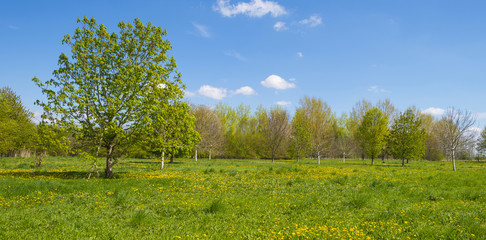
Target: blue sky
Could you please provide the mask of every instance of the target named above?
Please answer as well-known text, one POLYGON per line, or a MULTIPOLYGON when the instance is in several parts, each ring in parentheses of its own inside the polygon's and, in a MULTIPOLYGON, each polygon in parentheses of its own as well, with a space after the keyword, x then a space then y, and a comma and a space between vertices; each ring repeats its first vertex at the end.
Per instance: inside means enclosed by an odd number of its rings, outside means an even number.
POLYGON ((31 80, 34 75, 44 81, 50 79, 60 53, 70 51, 60 43, 64 34, 73 34, 76 27, 76 18, 85 16, 92 17, 107 26, 110 31, 117 31, 117 23, 122 20, 131 22, 136 17, 166 29, 173 48, 172 52, 187 88, 187 100, 193 103, 214 105, 221 102, 234 106, 244 103, 256 108, 260 103, 266 107, 280 104, 293 113, 303 95, 319 97, 328 103, 337 115, 350 111, 356 102, 364 99, 375 102, 389 98, 398 109, 403 110, 412 105, 440 116, 441 111, 451 106, 472 111, 478 118, 477 127, 482 128, 486 125, 486 31, 486 1, 408 0, 382 1, 262 0, 200 1, 190 0, 148 1, 22 1, 0 1, 0 87, 9 86, 21 97, 25 105, 35 112, 40 110, 32 102, 42 97, 40 91, 31 80))

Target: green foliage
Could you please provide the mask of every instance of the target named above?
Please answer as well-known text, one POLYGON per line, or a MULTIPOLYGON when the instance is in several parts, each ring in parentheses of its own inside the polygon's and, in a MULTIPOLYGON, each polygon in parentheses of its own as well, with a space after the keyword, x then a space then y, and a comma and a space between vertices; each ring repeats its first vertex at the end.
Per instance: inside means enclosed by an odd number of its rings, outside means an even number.
POLYGON ((76 21, 83 26, 76 29, 73 36, 66 35, 62 41, 71 49, 70 57, 62 52, 59 58, 59 69, 54 71, 54 79, 43 82, 36 78, 32 79, 42 90, 48 102, 36 101, 46 112, 45 117, 75 133, 78 140, 85 142, 90 148, 90 154, 98 156, 100 147, 106 151, 106 177, 111 177, 116 150, 122 151, 132 144, 135 137, 154 132, 151 116, 157 113, 163 113, 171 103, 179 101, 183 96, 183 90, 184 86, 181 81, 181 75, 177 73, 175 59, 167 55, 171 47, 170 42, 164 38, 166 31, 149 22, 145 26, 137 17, 132 24, 123 22, 118 23, 119 33, 110 33, 103 24, 98 24, 95 19, 86 17, 76 21))
POLYGON ((171 154, 171 158, 180 151, 190 151, 201 139, 198 132, 194 129, 195 122, 196 120, 194 116, 190 114, 190 106, 184 102, 175 102, 165 108, 163 112, 156 112, 152 118, 154 130, 149 136, 148 140, 151 151, 158 152, 167 152, 171 154))
POLYGON ((478 153, 485 157, 486 153, 486 126, 481 132, 480 137, 479 137, 476 149, 477 149, 478 153))
POLYGON ((0 88, 0 154, 10 154, 15 151, 17 151, 29 146, 29 143, 34 129, 34 125, 31 121, 32 115, 23 105, 19 96, 14 93, 11 89, 7 87, 0 88))
POLYGON ((258 141, 256 134, 257 134, 257 128, 258 124, 255 116, 251 114, 250 110, 251 110, 250 106, 241 104, 240 106, 234 108, 221 103, 216 106, 216 110, 223 126, 223 132, 225 140, 224 155, 225 158, 256 158, 258 150, 254 143, 258 141))
POLYGON ((335 118, 331 111, 331 109, 326 102, 323 101, 319 98, 314 98, 304 97, 301 101, 301 108, 307 116, 309 123, 309 128, 311 132, 312 146, 312 154, 318 158, 318 163, 320 163, 320 157, 324 155, 330 151, 329 147, 331 146, 332 136, 332 127, 335 121, 335 118))
POLYGON ((42 157, 46 155, 57 155, 61 153, 69 153, 69 142, 63 131, 59 128, 54 125, 51 125, 43 122, 36 126, 36 132, 33 138, 33 147, 37 157, 36 166, 40 167, 42 163, 42 157))
POLYGON ((392 126, 389 137, 388 142, 389 147, 395 159, 402 159, 402 166, 405 164, 404 159, 421 159, 425 152, 425 143, 427 136, 425 131, 422 127, 422 123, 420 118, 413 110, 409 108, 405 112, 401 113, 397 119, 392 126))
POLYGON ((386 143, 386 137, 388 134, 388 119, 379 108, 374 107, 368 110, 367 110, 360 125, 358 129, 358 136, 360 143, 363 148, 365 152, 372 160, 372 165, 374 160, 381 152, 386 143))
POLYGON ((309 126, 310 124, 307 114, 301 109, 297 109, 291 122, 291 132, 290 147, 291 155, 299 161, 301 157, 306 156, 309 152, 311 148, 311 131, 309 126))

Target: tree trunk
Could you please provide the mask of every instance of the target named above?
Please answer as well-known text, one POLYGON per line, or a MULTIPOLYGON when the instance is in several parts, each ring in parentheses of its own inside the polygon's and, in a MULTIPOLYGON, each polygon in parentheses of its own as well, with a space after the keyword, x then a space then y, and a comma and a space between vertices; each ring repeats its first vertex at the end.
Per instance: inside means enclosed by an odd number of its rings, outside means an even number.
POLYGON ((402 167, 406 166, 405 165, 405 160, 402 156, 402 167))
POLYGON ((197 163, 197 147, 195 150, 195 160, 197 163))
POLYGON ((343 152, 343 163, 345 163, 346 156, 346 152, 343 152))
POLYGON ((455 152, 453 148, 452 153, 452 159, 453 171, 456 171, 455 160, 455 152))
POLYGON ((297 163, 301 162, 300 161, 300 158, 298 154, 297 156, 297 163))
POLYGON ((165 153, 166 152, 162 151, 161 158, 161 170, 163 170, 164 166, 164 160, 165 162, 164 156, 165 158, 165 153))
POLYGON ((407 157, 406 161, 407 165, 409 163, 409 159, 407 157))
POLYGON ((318 165, 320 165, 320 152, 318 152, 318 165))
POLYGON ((211 160, 211 149, 209 149, 209 160, 211 160))
POLYGON ((374 163, 374 158, 371 158, 372 162, 371 160, 371 165, 375 164, 374 163))
POLYGON ((112 178, 113 176, 113 167, 114 163, 113 154, 113 149, 114 147, 111 143, 110 145, 107 149, 106 166, 105 173, 105 177, 108 178, 112 178))
POLYGON ((365 153, 363 151, 361 156, 363 161, 364 161, 365 157, 365 153))
POLYGON ((170 163, 174 163, 174 152, 172 151, 170 155, 170 163))

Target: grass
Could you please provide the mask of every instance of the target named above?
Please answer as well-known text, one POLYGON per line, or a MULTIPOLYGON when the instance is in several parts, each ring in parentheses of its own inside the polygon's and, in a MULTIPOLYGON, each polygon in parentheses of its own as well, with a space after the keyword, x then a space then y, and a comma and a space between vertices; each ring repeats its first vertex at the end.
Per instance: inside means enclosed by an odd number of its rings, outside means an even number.
POLYGON ((200 239, 408 239, 486 239, 486 227, 486 163, 470 162, 457 162, 458 171, 453 173, 449 162, 412 161, 405 167, 400 167, 401 161, 388 161, 370 166, 369 161, 353 160, 343 163, 339 160, 325 160, 318 166, 314 160, 272 162, 263 160, 204 160, 178 159, 176 164, 170 164, 162 171, 158 170, 159 164, 156 160, 136 159, 124 159, 115 167, 115 179, 87 179, 92 163, 76 158, 47 158, 41 168, 34 168, 34 159, 0 158, 0 239, 200 239))

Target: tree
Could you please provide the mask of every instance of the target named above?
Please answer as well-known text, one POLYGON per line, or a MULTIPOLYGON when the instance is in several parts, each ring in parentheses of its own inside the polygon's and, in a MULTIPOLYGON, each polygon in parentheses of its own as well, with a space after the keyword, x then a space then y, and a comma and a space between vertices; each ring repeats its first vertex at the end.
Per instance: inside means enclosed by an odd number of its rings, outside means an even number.
POLYGON ((255 147, 257 128, 258 124, 255 116, 250 113, 250 106, 242 104, 235 108, 223 104, 219 104, 215 107, 222 124, 225 142, 225 157, 230 158, 253 158, 257 156, 257 150, 255 147))
POLYGON ((475 119, 470 111, 463 111, 459 109, 449 108, 445 114, 442 118, 440 122, 441 134, 440 132, 441 139, 448 154, 450 156, 453 168, 453 171, 456 171, 455 160, 457 151, 459 146, 466 144, 474 140, 474 135, 468 133, 475 123, 475 119))
POLYGON ((405 164, 405 159, 422 158, 425 152, 425 141, 427 136, 425 131, 421 125, 422 123, 419 115, 417 115, 413 109, 409 108, 406 111, 399 115, 397 119, 392 126, 389 137, 388 142, 389 147, 394 157, 402 160, 402 166, 406 165, 405 164))
POLYGON ((200 134, 201 140, 196 147, 195 157, 197 162, 197 150, 199 149, 208 155, 209 160, 211 160, 212 153, 213 153, 215 149, 217 154, 221 148, 224 142, 223 129, 221 122, 216 112, 207 106, 200 105, 192 108, 192 112, 196 119, 195 126, 195 130, 200 134))
POLYGON ((336 146, 339 152, 342 154, 343 162, 345 162, 346 156, 351 151, 352 147, 352 141, 351 126, 350 128, 351 122, 346 113, 343 113, 342 115, 337 121, 336 129, 335 134, 335 140, 336 146))
POLYGON ((440 132, 439 122, 435 120, 433 116, 429 114, 420 113, 420 117, 422 122, 422 126, 425 131, 427 136, 426 141, 426 148, 424 156, 424 159, 436 161, 443 159, 443 152, 441 149, 440 141, 438 133, 440 132))
POLYGON ((486 126, 481 132, 478 140, 476 150, 477 150, 479 154, 484 155, 482 156, 486 155, 486 126))
POLYGON ((196 120, 194 116, 190 114, 190 106, 186 103, 181 101, 177 101, 165 108, 163 112, 157 112, 152 116, 153 124, 153 132, 149 136, 148 142, 150 143, 149 145, 152 150, 161 154, 161 170, 164 165, 164 159, 165 153, 169 153, 170 159, 170 163, 173 163, 173 160, 176 153, 182 150, 188 150, 193 148, 201 139, 198 133, 194 128, 196 120))
POLYGON ((152 116, 156 113, 162 113, 171 101, 179 101, 183 96, 184 86, 181 81, 181 75, 177 72, 175 58, 166 55, 171 48, 171 43, 163 38, 166 34, 165 30, 150 23, 144 24, 138 19, 134 19, 133 24, 122 22, 118 23, 119 33, 109 33, 103 24, 98 24, 94 18, 86 18, 76 20, 83 25, 75 30, 74 36, 66 35, 62 42, 71 48, 70 58, 62 52, 59 58, 59 68, 53 72, 54 78, 44 83, 34 77, 33 81, 40 87, 47 98, 47 102, 36 101, 42 107, 46 113, 44 117, 75 133, 77 138, 88 142, 93 150, 100 146, 106 151, 106 162, 105 177, 113 177, 113 167, 116 162, 115 155, 115 150, 123 149, 132 143, 136 135, 153 132, 152 116))
POLYGON ((31 121, 32 115, 29 110, 24 107, 19 96, 14 93, 13 90, 7 87, 0 88, 0 154, 10 154, 23 148, 28 147, 29 142, 35 129, 34 125, 31 121))
POLYGON ((264 149, 269 150, 272 159, 272 163, 274 162, 278 152, 282 151, 285 141, 288 137, 290 128, 288 121, 288 116, 287 112, 283 109, 277 106, 272 108, 268 112, 261 107, 258 114, 259 130, 262 137, 264 149))
POLYGON ((42 122, 36 126, 36 132, 33 138, 33 146, 35 153, 36 163, 36 167, 41 167, 42 163, 42 157, 49 155, 55 155, 61 152, 65 153, 69 152, 69 142, 62 130, 55 126, 44 122, 42 122))
POLYGON ((364 99, 359 102, 356 103, 354 107, 353 107, 349 117, 350 124, 349 125, 350 132, 352 136, 352 143, 355 147, 357 151, 356 154, 360 154, 363 161, 365 157, 365 152, 360 143, 359 135, 358 131, 362 121, 365 114, 368 109, 372 108, 372 104, 364 99))
POLYGON ((306 155, 309 151, 311 147, 311 133, 309 125, 309 120, 306 114, 303 109, 297 109, 293 118, 291 122, 290 131, 290 143, 292 154, 297 157, 297 162, 299 162, 301 157, 306 155))
POLYGON ((372 160, 371 164, 373 165, 374 160, 381 152, 386 143, 385 139, 388 133, 388 120, 381 110, 375 107, 367 110, 360 125, 358 129, 358 137, 360 140, 361 145, 365 152, 372 160))
POLYGON ((304 97, 301 101, 301 109, 306 113, 309 120, 309 128, 311 132, 312 146, 312 152, 317 156, 318 164, 320 164, 320 159, 323 154, 329 150, 330 143, 332 136, 331 132, 334 118, 332 114, 331 109, 328 105, 319 98, 314 98, 304 97))

